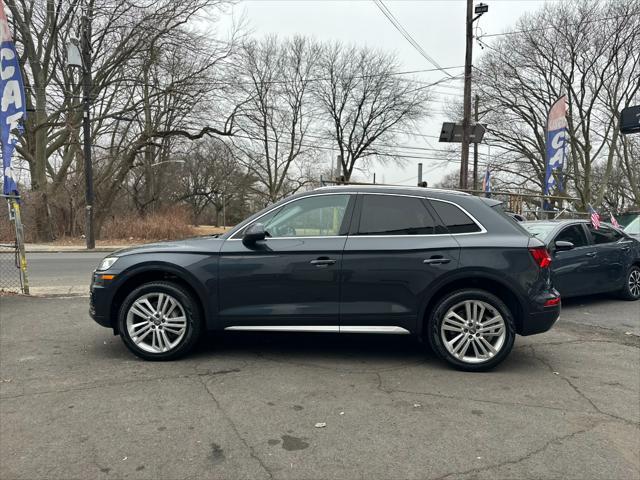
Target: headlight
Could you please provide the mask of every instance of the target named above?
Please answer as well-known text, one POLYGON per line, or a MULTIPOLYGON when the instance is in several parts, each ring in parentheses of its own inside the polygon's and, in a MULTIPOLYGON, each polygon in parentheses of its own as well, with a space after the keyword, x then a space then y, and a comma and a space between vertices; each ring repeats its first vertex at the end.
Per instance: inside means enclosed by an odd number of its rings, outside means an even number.
POLYGON ((118 257, 105 257, 101 262, 97 268, 98 271, 102 271, 107 270, 112 267, 114 263, 118 260, 118 257))

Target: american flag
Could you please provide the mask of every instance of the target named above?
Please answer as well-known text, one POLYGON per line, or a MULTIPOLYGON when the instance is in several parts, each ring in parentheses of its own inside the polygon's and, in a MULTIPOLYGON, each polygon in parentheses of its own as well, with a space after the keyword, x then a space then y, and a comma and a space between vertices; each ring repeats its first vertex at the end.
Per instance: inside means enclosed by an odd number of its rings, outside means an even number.
POLYGON ((620 226, 618 222, 614 216, 613 213, 610 212, 610 217, 611 223, 614 227, 619 228, 620 228, 620 226))
POLYGON ((595 210, 589 203, 588 208, 590 215, 591 222, 593 226, 596 230, 600 228, 600 216, 596 210, 595 210))

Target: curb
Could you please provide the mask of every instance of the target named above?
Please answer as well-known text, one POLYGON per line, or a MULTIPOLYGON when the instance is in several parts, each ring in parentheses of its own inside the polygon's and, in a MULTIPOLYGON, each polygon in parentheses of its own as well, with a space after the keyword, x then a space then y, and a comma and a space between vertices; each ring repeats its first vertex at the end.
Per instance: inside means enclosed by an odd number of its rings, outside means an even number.
POLYGON ((27 254, 32 253, 110 253, 122 249, 126 248, 130 248, 132 246, 124 246, 102 247, 97 247, 91 250, 79 248, 49 247, 51 248, 31 248, 27 246, 25 250, 27 254))
POLYGON ((90 292, 88 283, 85 285, 63 286, 41 287, 30 287, 30 296, 35 297, 57 297, 80 296, 89 296, 90 292))

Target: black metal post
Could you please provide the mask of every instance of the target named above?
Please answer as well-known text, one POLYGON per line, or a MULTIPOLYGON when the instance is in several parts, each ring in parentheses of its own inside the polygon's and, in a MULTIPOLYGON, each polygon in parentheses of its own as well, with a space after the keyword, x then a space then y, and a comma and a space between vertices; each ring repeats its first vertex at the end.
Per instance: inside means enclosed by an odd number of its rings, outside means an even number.
POLYGON ((94 202, 93 177, 91 151, 91 135, 90 114, 92 81, 91 76, 91 11, 88 11, 82 18, 82 39, 81 43, 83 67, 82 69, 83 77, 83 141, 85 184, 86 215, 85 220, 85 227, 86 245, 87 249, 95 249, 94 216, 93 206, 94 202))

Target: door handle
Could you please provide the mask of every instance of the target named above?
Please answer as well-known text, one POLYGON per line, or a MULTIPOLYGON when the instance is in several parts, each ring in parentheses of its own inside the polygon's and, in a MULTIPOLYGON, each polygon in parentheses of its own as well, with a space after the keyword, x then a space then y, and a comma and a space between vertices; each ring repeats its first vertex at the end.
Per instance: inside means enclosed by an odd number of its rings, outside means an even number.
POLYGON ((317 258, 319 259, 311 260, 309 263, 316 266, 325 266, 332 265, 336 263, 336 260, 328 258, 317 258))
POLYGON ((585 256, 590 257, 595 257, 597 254, 597 252, 589 252, 585 254, 585 256))
POLYGON ((432 258, 426 259, 423 260, 423 264, 445 264, 450 263, 451 259, 440 256, 433 256, 432 258))

